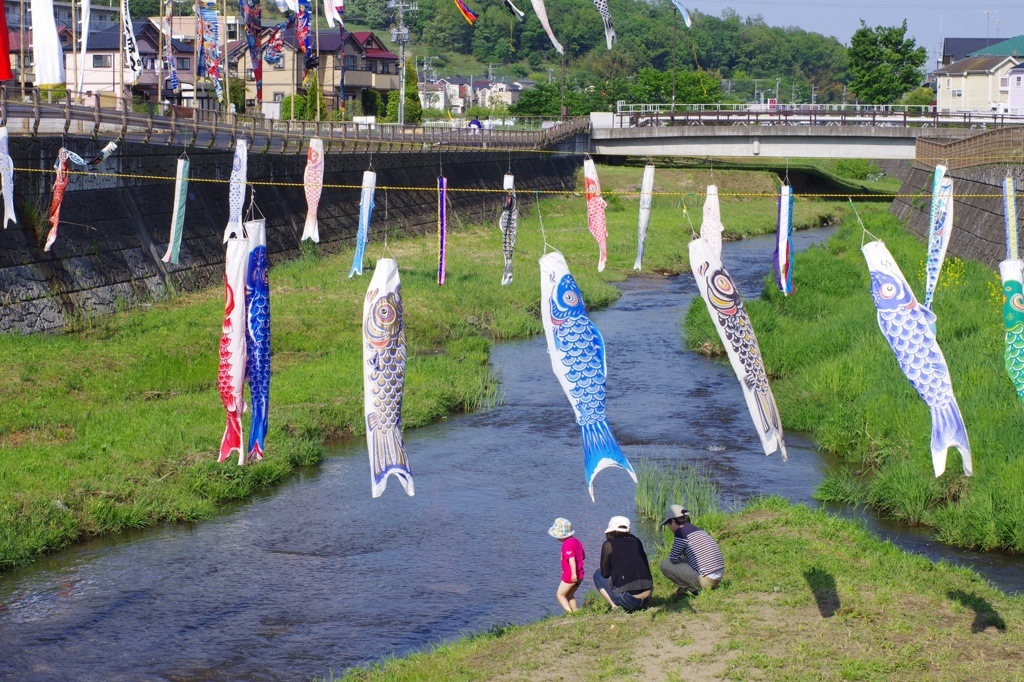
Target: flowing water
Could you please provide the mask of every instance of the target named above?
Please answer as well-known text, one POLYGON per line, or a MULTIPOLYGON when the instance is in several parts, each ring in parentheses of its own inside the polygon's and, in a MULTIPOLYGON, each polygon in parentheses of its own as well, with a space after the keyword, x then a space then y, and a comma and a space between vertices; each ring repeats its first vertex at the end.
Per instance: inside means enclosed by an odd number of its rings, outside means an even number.
MULTIPOLYGON (((605 470, 595 478, 596 504, 590 501, 584 482, 581 446, 570 408, 551 370, 542 337, 494 346, 491 359, 504 384, 504 404, 491 411, 461 416, 405 434, 416 481, 416 497, 408 498, 393 478, 383 498, 371 499, 367 458, 361 442, 341 447, 320 466, 212 520, 193 525, 165 527, 86 543, 0 577, 0 680, 306 680, 501 624, 529 622, 558 609, 554 594, 560 576, 558 543, 545 533, 555 516, 570 517, 589 555, 585 563, 589 586, 609 516, 623 514, 636 520, 633 483, 621 469, 605 470)), ((633 278, 622 285, 623 298, 591 316, 605 337, 609 357, 608 412, 613 427, 630 460, 699 461, 709 465, 727 503, 754 495, 778 494, 806 504, 832 461, 797 434, 788 435, 789 462, 763 455, 732 369, 683 349, 678 325, 697 289, 691 276, 633 278)), ((1005 590, 1024 590, 1024 563, 1012 556, 963 552, 933 543, 927 536, 861 515, 882 536, 927 556, 975 566, 1005 590)), ((724 259, 745 296, 757 295, 771 261, 771 238, 726 243, 724 259)), ((796 233, 795 246, 801 249, 828 236, 827 229, 796 233)), ((653 524, 638 524, 640 537, 653 542, 653 524)))

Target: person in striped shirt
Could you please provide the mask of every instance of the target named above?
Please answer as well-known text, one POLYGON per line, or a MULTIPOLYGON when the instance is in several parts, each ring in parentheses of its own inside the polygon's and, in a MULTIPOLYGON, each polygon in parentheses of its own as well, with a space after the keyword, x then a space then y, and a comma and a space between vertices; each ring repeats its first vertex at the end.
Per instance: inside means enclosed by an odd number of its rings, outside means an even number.
POLYGON ((705 589, 712 589, 718 586, 724 574, 724 559, 718 544, 708 533, 692 524, 690 520, 689 511, 682 505, 674 504, 669 506, 665 519, 661 525, 667 527, 674 532, 674 541, 669 557, 660 564, 660 570, 668 579, 678 586, 676 596, 687 594, 694 595, 705 589))

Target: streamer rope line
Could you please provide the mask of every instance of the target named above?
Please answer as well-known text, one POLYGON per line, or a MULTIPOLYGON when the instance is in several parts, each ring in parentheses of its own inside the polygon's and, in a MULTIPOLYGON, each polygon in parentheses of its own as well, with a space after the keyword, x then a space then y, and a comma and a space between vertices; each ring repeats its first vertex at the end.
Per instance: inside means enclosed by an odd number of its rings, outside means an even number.
MULTIPOLYGON (((923 190, 915 193, 809 193, 793 194, 798 198, 811 198, 845 200, 852 198, 876 200, 902 198, 929 198, 932 192, 923 190)), ((176 176, 151 175, 124 173, 111 173, 69 170, 68 175, 174 182, 176 176)), ((777 193, 761 192, 719 192, 717 196, 724 197, 778 199, 777 193)), ((468 188, 448 187, 448 192, 491 194, 507 194, 503 188, 468 188)), ((250 180, 246 183, 253 186, 267 186, 305 188, 305 182, 291 182, 250 180)), ((392 186, 378 185, 377 189, 396 191, 433 192, 438 189, 433 186, 392 186)), ((707 196, 706 192, 677 192, 653 191, 652 196, 676 197, 695 196, 707 196)), ((953 198, 1003 198, 1001 193, 954 193, 953 198)), ((571 196, 579 196, 579 191, 571 190, 528 190, 537 194, 571 196)), ((188 182, 220 184, 230 184, 230 179, 190 177, 188 182)), ((350 189, 361 190, 362 185, 356 184, 323 183, 322 187, 329 189, 350 189)), ((639 196, 641 191, 619 191, 602 189, 602 195, 639 196)), ((13 171, 27 173, 54 174, 55 169, 17 168, 13 171)))

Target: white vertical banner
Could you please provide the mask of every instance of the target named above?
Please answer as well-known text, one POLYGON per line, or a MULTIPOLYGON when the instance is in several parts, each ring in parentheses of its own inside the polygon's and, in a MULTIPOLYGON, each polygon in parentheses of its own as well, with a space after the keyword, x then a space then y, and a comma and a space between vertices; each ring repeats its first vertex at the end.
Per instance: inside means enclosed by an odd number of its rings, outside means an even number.
POLYGON ((82 93, 86 66, 86 56, 90 22, 91 8, 91 0, 82 0, 80 18, 81 18, 80 37, 80 49, 78 57, 78 77, 75 93, 76 97, 81 97, 82 93))
POLYGON ((35 85, 56 85, 65 83, 64 55, 58 37, 52 0, 31 0, 31 10, 33 21, 33 50, 35 77, 35 85))
POLYGON ((143 69, 143 64, 138 45, 134 32, 129 11, 129 0, 122 0, 123 10, 122 15, 124 40, 125 60, 124 67, 131 71, 131 84, 134 85, 142 75, 143 69))

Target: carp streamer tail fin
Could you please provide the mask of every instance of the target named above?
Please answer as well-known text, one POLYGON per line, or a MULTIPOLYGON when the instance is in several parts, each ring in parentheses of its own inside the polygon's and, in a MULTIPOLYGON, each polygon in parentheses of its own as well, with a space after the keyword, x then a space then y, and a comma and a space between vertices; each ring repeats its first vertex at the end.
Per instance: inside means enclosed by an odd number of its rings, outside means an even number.
POLYGON ((932 423, 931 448, 934 470, 937 478, 945 471, 948 446, 956 446, 961 454, 964 476, 971 476, 973 468, 971 453, 965 426, 957 404, 954 399, 943 407, 932 409, 932 423))
POLYGON ((595 423, 580 426, 583 442, 586 480, 592 501, 594 501, 593 480, 597 473, 608 467, 617 466, 627 470, 635 483, 637 479, 635 472, 616 441, 607 421, 603 420, 595 423))

